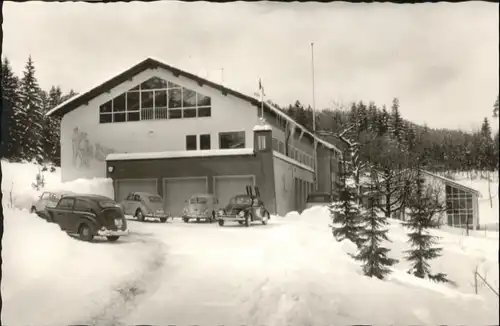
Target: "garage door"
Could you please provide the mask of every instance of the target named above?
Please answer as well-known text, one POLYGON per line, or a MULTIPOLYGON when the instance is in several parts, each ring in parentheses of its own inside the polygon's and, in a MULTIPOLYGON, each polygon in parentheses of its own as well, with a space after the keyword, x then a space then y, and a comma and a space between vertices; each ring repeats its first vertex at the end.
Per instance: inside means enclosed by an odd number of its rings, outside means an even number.
POLYGON ((240 194, 246 194, 246 185, 254 185, 254 178, 251 176, 232 176, 230 177, 214 177, 214 186, 215 194, 222 205, 227 205, 231 197, 240 194))
POLYGON ((172 214, 172 216, 177 217, 181 216, 186 200, 191 196, 197 194, 202 194, 207 192, 207 180, 204 176, 203 178, 184 178, 164 179, 164 195, 166 207, 166 210, 172 214))
POLYGON ((128 180, 116 180, 116 196, 115 200, 118 202, 122 201, 130 192, 145 192, 153 194, 158 194, 157 185, 157 180, 153 179, 136 179, 134 180, 130 179, 128 180))

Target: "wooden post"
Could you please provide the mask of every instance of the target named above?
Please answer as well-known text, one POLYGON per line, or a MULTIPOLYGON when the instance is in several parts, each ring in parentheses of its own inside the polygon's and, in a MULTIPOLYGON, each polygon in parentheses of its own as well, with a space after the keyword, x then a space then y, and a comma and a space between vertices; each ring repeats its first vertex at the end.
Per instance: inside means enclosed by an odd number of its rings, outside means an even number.
POLYGON ((474 282, 475 294, 478 294, 478 290, 477 277, 477 266, 476 269, 474 273, 474 282))

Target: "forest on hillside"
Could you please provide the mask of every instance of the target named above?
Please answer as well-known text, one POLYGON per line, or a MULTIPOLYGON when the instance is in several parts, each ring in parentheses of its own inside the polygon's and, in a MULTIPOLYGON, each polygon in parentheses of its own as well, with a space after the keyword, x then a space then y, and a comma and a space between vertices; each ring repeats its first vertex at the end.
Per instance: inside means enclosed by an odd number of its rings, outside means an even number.
POLYGON ((51 163, 60 166, 60 119, 56 117, 45 117, 47 112, 61 103, 76 95, 72 89, 65 94, 59 86, 53 86, 47 91, 41 88, 37 79, 34 62, 30 56, 20 77, 12 69, 9 59, 5 57, 1 63, 3 108, 2 113, 2 144, 1 151, 2 157, 14 162, 27 161, 35 161, 40 164, 51 163))
MULTIPOLYGON (((353 122, 358 132, 370 132, 378 136, 389 136, 399 143, 411 145, 418 140, 427 157, 426 164, 426 169, 434 172, 477 171, 498 171, 499 159, 499 135, 498 131, 493 135, 489 117, 483 117, 480 130, 473 132, 468 132, 457 130, 430 128, 426 125, 420 125, 404 119, 400 112, 400 104, 398 98, 394 98, 390 110, 384 105, 380 106, 372 102, 359 101, 347 107, 317 110, 316 119, 316 130, 318 135, 329 141, 341 146, 339 142, 338 135, 353 122)), ((313 109, 297 101, 295 103, 284 107, 279 106, 272 102, 270 104, 276 106, 289 115, 300 124, 312 132, 313 128, 313 109)), ((492 108, 492 117, 497 123, 498 113, 498 97, 492 108)), ((372 143, 370 147, 376 146, 372 143)))
MULTIPOLYGON (((354 122, 356 132, 375 135, 382 137, 388 136, 397 142, 411 147, 418 140, 427 157, 426 168, 432 171, 441 172, 480 170, 485 171, 498 170, 499 146, 499 135, 497 131, 493 136, 488 118, 484 117, 481 129, 476 132, 466 132, 457 130, 437 129, 419 125, 406 120, 401 116, 399 99, 394 98, 390 109, 371 102, 360 101, 345 108, 320 109, 316 115, 316 129, 324 139, 339 145, 337 134, 354 122)), ((53 86, 48 90, 43 90, 39 85, 36 75, 35 63, 30 56, 20 77, 13 70, 7 57, 1 61, 4 108, 2 115, 2 135, 4 139, 2 146, 2 156, 12 161, 35 160, 40 163, 50 162, 60 165, 60 120, 56 117, 45 117, 48 111, 76 94, 72 89, 65 93, 59 86, 53 86)), ((297 122, 312 132, 313 109, 296 101, 295 103, 282 107, 270 102, 292 117, 297 122)), ((376 154, 375 142, 363 150, 368 159, 376 154)), ((498 96, 493 108, 493 117, 498 118, 498 96)))

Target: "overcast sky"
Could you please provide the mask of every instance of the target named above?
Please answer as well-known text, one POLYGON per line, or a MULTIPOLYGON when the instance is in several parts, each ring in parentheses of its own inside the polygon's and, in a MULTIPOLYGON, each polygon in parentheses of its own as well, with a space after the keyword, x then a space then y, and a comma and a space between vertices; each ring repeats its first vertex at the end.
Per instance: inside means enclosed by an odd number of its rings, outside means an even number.
POLYGON ((213 4, 204 2, 186 3, 164 1, 151 3, 88 4, 84 3, 4 2, 4 19, 3 56, 8 56, 16 72, 20 74, 29 55, 34 59, 40 84, 47 90, 53 84, 82 93, 149 56, 220 83, 224 68, 223 79, 226 86, 250 95, 258 90, 258 78, 262 79, 268 98, 284 106, 298 99, 305 104, 312 104, 311 50, 310 42, 314 42, 316 93, 317 109, 330 106, 335 102, 371 101, 389 106, 393 97, 399 97, 404 118, 433 127, 470 129, 478 127, 485 116, 490 117, 499 86, 499 4, 478 2, 407 5, 384 4, 312 3, 247 3, 213 4))

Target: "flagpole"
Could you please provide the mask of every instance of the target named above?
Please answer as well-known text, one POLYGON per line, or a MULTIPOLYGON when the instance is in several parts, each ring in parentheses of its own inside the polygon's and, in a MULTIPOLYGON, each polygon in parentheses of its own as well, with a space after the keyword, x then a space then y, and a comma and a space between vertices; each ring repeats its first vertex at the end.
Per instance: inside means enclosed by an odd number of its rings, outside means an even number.
POLYGON ((259 116, 261 118, 263 118, 264 102, 264 88, 263 88, 261 79, 259 77, 259 85, 261 96, 261 108, 259 116))
POLYGON ((318 179, 317 181, 318 176, 317 169, 317 150, 316 127, 316 119, 315 96, 315 88, 314 55, 314 44, 312 41, 311 46, 311 55, 312 77, 312 110, 313 116, 312 118, 314 142, 314 165, 315 187, 316 192, 318 189, 318 179))

